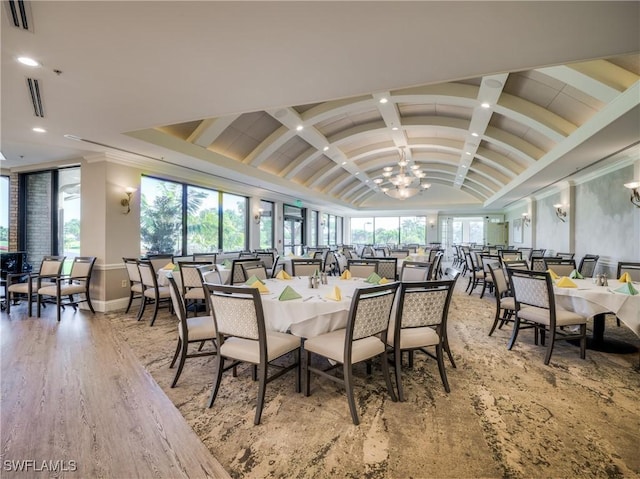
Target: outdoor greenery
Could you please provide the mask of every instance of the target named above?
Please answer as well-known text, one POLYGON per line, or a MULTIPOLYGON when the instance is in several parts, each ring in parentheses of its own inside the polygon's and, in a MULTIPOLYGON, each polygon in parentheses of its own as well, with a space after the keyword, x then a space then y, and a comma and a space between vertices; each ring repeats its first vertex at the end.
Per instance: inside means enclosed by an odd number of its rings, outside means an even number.
POLYGON ((351 242, 354 244, 396 244, 411 243, 426 244, 426 234, 425 219, 418 217, 400 217, 398 223, 400 228, 376 227, 372 234, 373 217, 365 222, 359 221, 364 226, 356 226, 352 220, 351 229, 351 242))

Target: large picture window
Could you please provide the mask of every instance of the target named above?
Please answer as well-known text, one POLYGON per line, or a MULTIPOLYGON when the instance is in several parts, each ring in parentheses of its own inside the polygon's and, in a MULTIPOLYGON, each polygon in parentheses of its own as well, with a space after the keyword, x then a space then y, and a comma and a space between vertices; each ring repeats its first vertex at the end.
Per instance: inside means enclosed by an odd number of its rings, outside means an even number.
POLYGON ((355 244, 374 244, 397 245, 408 244, 412 243, 419 244, 426 244, 426 217, 385 217, 351 218, 351 241, 355 244))
POLYGON ((260 205, 260 236, 259 249, 269 249, 274 247, 274 217, 275 219, 274 203, 272 202, 261 200, 260 205))

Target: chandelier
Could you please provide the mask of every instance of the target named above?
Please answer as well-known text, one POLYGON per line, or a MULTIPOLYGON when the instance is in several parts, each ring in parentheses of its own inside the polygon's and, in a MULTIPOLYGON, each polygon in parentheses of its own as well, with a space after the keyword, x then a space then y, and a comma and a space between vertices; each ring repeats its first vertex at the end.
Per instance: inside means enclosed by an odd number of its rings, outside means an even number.
POLYGON ((412 197, 424 190, 428 189, 431 185, 422 181, 426 174, 420 170, 419 165, 412 165, 409 169, 405 150, 400 148, 399 153, 400 159, 398 162, 398 170, 394 172, 394 167, 388 166, 383 168, 382 178, 378 178, 373 180, 375 184, 379 186, 380 190, 390 197, 395 199, 402 200, 412 197))

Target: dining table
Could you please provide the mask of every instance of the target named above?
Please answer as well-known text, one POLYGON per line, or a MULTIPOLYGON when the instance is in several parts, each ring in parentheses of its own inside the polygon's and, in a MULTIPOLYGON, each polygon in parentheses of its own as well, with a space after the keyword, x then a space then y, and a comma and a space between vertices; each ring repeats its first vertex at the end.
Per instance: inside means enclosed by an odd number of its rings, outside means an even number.
MULTIPOLYGON (((615 291, 626 284, 614 279, 610 279, 607 286, 601 286, 592 279, 571 279, 576 287, 564 287, 554 286, 554 293, 557 304, 561 307, 587 317, 593 317, 594 323, 591 347, 595 349, 602 347, 604 343, 605 315, 609 313, 614 315, 640 338, 640 294, 633 295, 615 291)), ((640 290, 640 283, 631 283, 636 290, 640 290)))

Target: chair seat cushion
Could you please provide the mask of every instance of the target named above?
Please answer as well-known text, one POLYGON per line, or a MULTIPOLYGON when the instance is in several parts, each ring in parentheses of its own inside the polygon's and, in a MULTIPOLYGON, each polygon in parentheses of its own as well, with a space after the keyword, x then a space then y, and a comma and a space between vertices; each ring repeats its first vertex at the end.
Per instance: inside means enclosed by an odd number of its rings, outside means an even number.
MULTIPOLYGON (((260 364, 260 359, 259 342, 255 340, 233 337, 226 339, 219 349, 219 353, 223 356, 255 364, 260 364)), ((267 360, 271 361, 283 355, 300 347, 301 343, 301 339, 290 334, 275 332, 267 332, 267 360)))
MULTIPOLYGON (((548 325, 550 324, 550 311, 544 308, 540 308, 532 306, 525 306, 518 312, 518 316, 523 319, 541 324, 548 325)), ((587 322, 586 318, 574 312, 556 308, 556 326, 562 326, 582 324, 587 322)))
MULTIPOLYGON (((168 286, 162 286, 164 287, 159 287, 157 288, 158 292, 158 297, 163 299, 165 298, 169 298, 170 296, 170 291, 168 286)), ((147 297, 152 299, 156 297, 156 290, 153 288, 149 288, 145 289, 143 294, 147 297)))
MULTIPOLYGON (((27 282, 23 283, 16 283, 12 284, 7 288, 8 292, 20 293, 24 293, 27 294, 28 292, 29 284, 30 283, 27 282)), ((33 281, 32 284, 32 291, 35 292, 37 288, 37 282, 33 281)))
POLYGON ((500 309, 502 309, 515 310, 516 308, 515 301, 513 297, 509 296, 505 297, 503 297, 499 299, 500 309))
MULTIPOLYGON (((433 328, 429 327, 417 327, 415 328, 402 328, 400 334, 400 349, 412 349, 421 347, 437 345, 440 340, 439 336, 433 328)), ((394 346, 394 338, 393 334, 389 334, 387 341, 389 345, 394 346)))
POLYGON ((205 294, 203 288, 192 288, 185 293, 184 298, 187 299, 205 299, 205 294))
POLYGON ((143 288, 141 283, 133 283, 135 284, 131 285, 130 290, 135 293, 141 293, 143 288))
MULTIPOLYGON (((187 318, 188 338, 189 341, 195 341, 207 339, 211 339, 216 337, 215 324, 212 316, 197 316, 187 318)), ((182 329, 179 325, 178 330, 180 338, 182 339, 182 329)))
MULTIPOLYGON (((345 362, 344 352, 346 329, 341 329, 305 340, 304 349, 341 363, 345 362)), ((377 336, 371 336, 354 341, 352 347, 352 356, 351 360, 352 364, 365 360, 380 354, 385 351, 385 345, 377 336)))
MULTIPOLYGON (((74 284, 65 284, 60 287, 61 296, 64 296, 86 292, 86 285, 74 284)), ((48 286, 42 287, 38 290, 38 295, 57 296, 57 290, 56 286, 48 286)))

